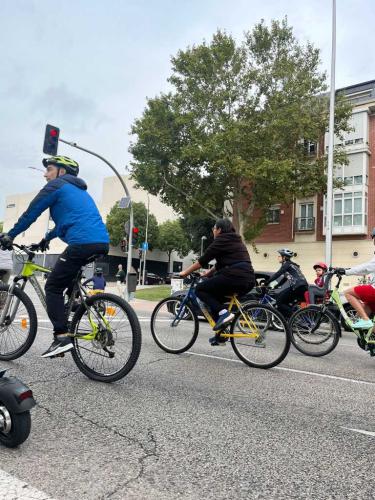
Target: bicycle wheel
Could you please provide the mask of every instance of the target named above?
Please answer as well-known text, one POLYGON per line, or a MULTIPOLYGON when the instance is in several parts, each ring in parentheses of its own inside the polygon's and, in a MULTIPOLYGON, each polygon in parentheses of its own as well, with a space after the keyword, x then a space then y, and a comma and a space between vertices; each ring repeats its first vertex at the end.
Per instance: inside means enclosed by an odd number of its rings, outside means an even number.
POLYGON ((158 303, 153 312, 151 318, 151 333, 157 345, 166 352, 174 354, 179 354, 184 352, 190 348, 194 343, 197 337, 199 329, 199 324, 197 316, 189 304, 183 304, 183 300, 179 298, 166 298, 158 303))
POLYGON ((136 314, 130 305, 120 297, 110 294, 104 293, 95 295, 87 299, 85 303, 81 305, 74 315, 71 326, 74 348, 71 352, 75 363, 82 373, 94 380, 105 382, 113 382, 122 378, 130 372, 135 365, 139 356, 141 347, 141 328, 136 314))
POLYGON ((306 355, 317 357, 323 356, 331 352, 337 345, 340 335, 340 327, 338 322, 334 315, 328 310, 322 311, 322 307, 312 305, 311 306, 301 309, 292 315, 289 322, 292 343, 297 350, 306 355))
MULTIPOLYGON (((24 291, 19 288, 15 287, 7 313, 3 322, 0 326, 0 360, 6 361, 13 360, 18 358, 27 352, 33 343, 37 332, 37 316, 35 308, 31 300, 24 291)), ((8 291, 10 285, 0 285, 0 316, 9 296, 8 291)))
POLYGON ((278 365, 286 356, 290 347, 290 337, 287 324, 281 314, 275 309, 269 306, 260 304, 249 303, 241 306, 241 310, 237 312, 232 322, 230 333, 237 336, 230 337, 233 350, 239 358, 246 364, 252 367, 262 368, 266 369, 278 365), (277 325, 277 329, 272 325, 277 325), (250 335, 246 338, 244 335, 250 335))

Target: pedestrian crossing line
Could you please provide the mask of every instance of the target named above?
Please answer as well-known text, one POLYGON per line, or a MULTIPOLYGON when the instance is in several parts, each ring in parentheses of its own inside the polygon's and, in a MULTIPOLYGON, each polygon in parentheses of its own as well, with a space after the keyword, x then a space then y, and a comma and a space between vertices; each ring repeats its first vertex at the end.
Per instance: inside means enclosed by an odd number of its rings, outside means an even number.
POLYGON ((342 429, 348 430, 354 432, 366 435, 373 437, 375 437, 375 432, 367 431, 365 430, 352 428, 342 427, 342 429))
POLYGON ((54 500, 50 496, 43 492, 30 486, 29 484, 25 482, 20 480, 14 476, 0 469, 0 499, 35 500, 54 500))

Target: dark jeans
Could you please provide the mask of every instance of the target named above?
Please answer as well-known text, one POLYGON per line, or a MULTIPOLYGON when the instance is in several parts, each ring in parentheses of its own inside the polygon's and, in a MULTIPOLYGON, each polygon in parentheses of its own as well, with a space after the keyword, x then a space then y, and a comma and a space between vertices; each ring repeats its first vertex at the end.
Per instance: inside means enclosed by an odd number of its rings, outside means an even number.
POLYGON ((67 319, 65 314, 63 293, 65 289, 70 288, 81 267, 85 265, 94 254, 99 255, 106 255, 109 249, 109 245, 104 243, 90 243, 92 244, 74 245, 69 245, 60 256, 53 270, 48 276, 45 286, 47 310, 48 315, 53 325, 54 335, 58 334, 67 333, 67 319))
POLYGON ((307 290, 307 286, 303 285, 295 289, 287 288, 280 292, 277 296, 277 306, 279 310, 284 317, 288 319, 292 314, 293 308, 288 304, 294 300, 299 300, 304 301, 304 294, 307 290))
POLYGON ((245 281, 241 282, 238 278, 232 278, 219 274, 198 284, 196 288, 196 294, 198 298, 208 306, 214 318, 217 319, 219 311, 224 308, 225 297, 232 295, 235 293, 239 295, 243 295, 253 287, 256 281, 245 281))

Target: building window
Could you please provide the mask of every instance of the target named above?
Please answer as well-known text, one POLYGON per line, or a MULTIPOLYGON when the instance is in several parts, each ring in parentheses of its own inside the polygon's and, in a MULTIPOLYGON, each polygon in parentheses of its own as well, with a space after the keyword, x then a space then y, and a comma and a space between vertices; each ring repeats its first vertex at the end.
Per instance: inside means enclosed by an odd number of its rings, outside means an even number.
POLYGON ((302 203, 304 204, 300 204, 300 216, 297 223, 297 229, 300 230, 314 230, 314 226, 315 222, 314 217, 314 204, 312 203, 302 203))
POLYGON ((280 223, 280 207, 272 207, 268 210, 267 217, 267 223, 270 224, 275 224, 280 223))
POLYGON ((363 202, 362 204, 363 198, 362 192, 344 192, 346 193, 334 194, 334 210, 333 225, 334 227, 349 226, 360 226, 366 223, 366 217, 362 210, 363 202))

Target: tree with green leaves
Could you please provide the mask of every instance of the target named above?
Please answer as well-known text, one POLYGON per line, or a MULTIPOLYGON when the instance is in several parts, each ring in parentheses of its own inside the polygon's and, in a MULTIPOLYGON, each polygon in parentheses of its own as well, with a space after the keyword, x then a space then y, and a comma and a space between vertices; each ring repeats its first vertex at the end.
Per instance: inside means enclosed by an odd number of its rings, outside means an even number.
MULTIPOLYGON (((309 43, 301 44, 295 37, 285 18, 267 25, 262 21, 246 34, 242 43, 237 44, 233 37, 222 31, 217 31, 211 41, 179 51, 172 59, 172 72, 169 81, 173 88, 171 92, 149 99, 142 116, 134 122, 132 129, 135 139, 130 148, 133 158, 133 177, 138 184, 170 205, 180 214, 221 216, 225 213, 232 216, 235 223, 247 240, 255 238, 263 229, 269 207, 277 203, 292 203, 294 199, 326 191, 326 157, 324 152, 316 157, 310 155, 305 145, 310 142, 319 144, 328 126, 329 110, 326 81, 326 75, 319 70, 319 50, 309 43), (217 213, 217 207, 222 207, 221 213, 217 213)), ((350 105, 338 95, 335 116, 335 132, 340 138, 343 131, 349 130, 350 105)), ((343 150, 337 150, 335 157, 336 166, 347 162, 343 150)))
POLYGON ((200 255, 202 247, 202 237, 205 238, 203 242, 203 252, 213 241, 213 235, 212 230, 214 222, 211 218, 198 215, 191 215, 185 214, 183 218, 180 219, 181 224, 185 233, 190 240, 190 245, 192 250, 196 253, 200 255))
POLYGON ((179 255, 182 258, 188 254, 191 249, 191 244, 179 220, 175 220, 173 221, 169 220, 159 225, 159 237, 157 247, 159 250, 164 251, 168 254, 168 269, 172 252, 176 251, 179 255))
MULTIPOLYGON (((130 220, 130 208, 125 209, 119 208, 117 201, 116 203, 111 209, 106 220, 106 226, 108 230, 111 244, 117 246, 124 237, 125 235, 125 231, 124 227, 126 222, 130 220)), ((132 202, 134 227, 139 227, 138 244, 140 244, 145 240, 147 215, 147 208, 143 202, 132 202)), ((156 218, 153 214, 149 213, 148 226, 148 232, 147 237, 149 245, 149 249, 151 250, 157 246, 158 236, 158 224, 156 218)))

